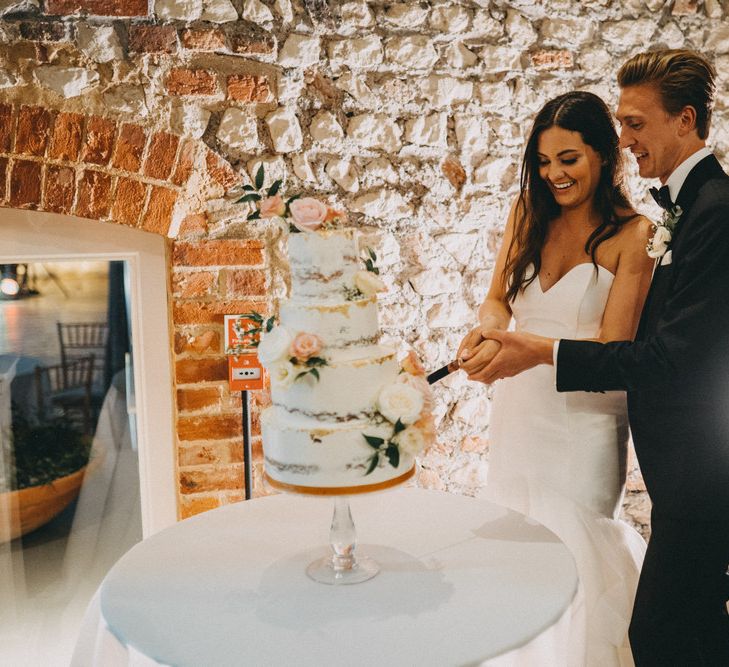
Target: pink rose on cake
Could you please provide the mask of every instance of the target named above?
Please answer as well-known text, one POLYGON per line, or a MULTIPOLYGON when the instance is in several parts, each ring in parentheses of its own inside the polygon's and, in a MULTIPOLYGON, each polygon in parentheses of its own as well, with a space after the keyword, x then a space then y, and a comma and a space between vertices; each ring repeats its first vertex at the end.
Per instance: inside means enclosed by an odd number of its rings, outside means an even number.
POLYGON ((423 409, 424 403, 423 395, 419 391, 408 384, 397 382, 386 386, 380 391, 377 401, 378 411, 389 421, 395 424, 398 420, 403 424, 407 425, 415 422, 419 417, 423 409))
POLYGON ((401 368, 407 373, 417 376, 425 376, 425 370, 421 362, 416 353, 411 349, 401 363, 401 368))
POLYGON ((297 334, 291 343, 290 350, 291 355, 300 361, 304 361, 319 354, 322 348, 322 341, 317 335, 302 332, 297 334))
POLYGON ((316 199, 309 197, 292 200, 289 206, 292 218, 292 222, 297 229, 302 232, 312 232, 321 228, 326 218, 329 209, 325 204, 316 199))
POLYGON ((278 326, 263 335, 260 343, 257 349, 259 359, 264 366, 268 368, 288 355, 292 340, 288 331, 283 326, 278 326))
POLYGON ((259 206, 260 216, 263 219, 274 217, 283 217, 286 212, 286 205, 283 199, 280 195, 277 194, 266 198, 261 201, 259 206))

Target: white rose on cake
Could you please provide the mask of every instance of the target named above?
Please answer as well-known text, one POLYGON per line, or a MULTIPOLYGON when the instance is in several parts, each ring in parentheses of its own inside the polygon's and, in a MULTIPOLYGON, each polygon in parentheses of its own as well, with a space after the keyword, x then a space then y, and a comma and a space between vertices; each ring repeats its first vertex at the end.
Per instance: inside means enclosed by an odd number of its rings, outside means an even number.
POLYGON ((414 456, 419 455, 424 449, 427 443, 425 438, 420 429, 410 426, 398 434, 394 440, 398 446, 401 452, 414 456))
POLYGON ((425 377, 420 375, 413 375, 404 371, 397 377, 397 382, 408 385, 418 391, 421 395, 423 399, 423 408, 426 413, 431 413, 434 407, 434 402, 432 390, 425 377))
POLYGON ((298 372, 297 368, 290 361, 282 361, 271 366, 270 371, 271 382, 274 386, 285 389, 292 385, 298 372))
POLYGON ((380 391, 377 402, 377 406, 380 412, 388 421, 395 423, 399 420, 405 425, 411 424, 418 419, 423 409, 424 401, 422 394, 416 389, 406 383, 395 383, 386 386, 380 391))
POLYGON ((371 296, 377 293, 385 290, 385 285, 379 277, 370 271, 362 270, 356 273, 354 277, 355 286, 366 296, 371 296))
POLYGON ((292 338, 288 331, 283 326, 278 326, 263 336, 257 350, 260 361, 267 368, 288 356, 292 338))

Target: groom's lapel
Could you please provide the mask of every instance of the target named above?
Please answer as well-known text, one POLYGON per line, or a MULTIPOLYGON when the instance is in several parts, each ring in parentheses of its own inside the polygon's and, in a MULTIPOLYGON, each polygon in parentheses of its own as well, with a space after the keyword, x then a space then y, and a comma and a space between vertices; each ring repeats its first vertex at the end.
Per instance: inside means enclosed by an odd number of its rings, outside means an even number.
MULTIPOLYGON (((694 168, 688 174, 679 192, 676 203, 682 210, 681 218, 685 219, 688 215, 692 206, 694 203, 703 184, 712 179, 726 176, 720 164, 714 155, 709 155, 696 164, 694 168)), ((673 235, 672 246, 674 247, 685 225, 681 224, 684 220, 680 220, 673 235)))
MULTIPOLYGON (((674 232, 671 245, 672 251, 676 248, 677 240, 686 226, 685 222, 703 184, 712 179, 726 176, 720 164, 712 154, 703 159, 690 171, 685 180, 678 195, 676 203, 682 210, 681 218, 674 232)), ((657 265, 654 271, 648 294, 643 308, 636 337, 639 340, 652 331, 661 314, 662 305, 668 296, 671 283, 670 278, 672 271, 670 265, 657 265)))

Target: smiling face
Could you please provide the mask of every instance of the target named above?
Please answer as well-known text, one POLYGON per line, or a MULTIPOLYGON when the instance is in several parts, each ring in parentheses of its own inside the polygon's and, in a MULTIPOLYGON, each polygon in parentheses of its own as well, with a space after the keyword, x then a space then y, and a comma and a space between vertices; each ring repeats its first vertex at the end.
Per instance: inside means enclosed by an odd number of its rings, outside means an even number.
POLYGON ((592 201, 600 179, 602 160, 600 154, 584 142, 580 133, 553 126, 542 132, 537 143, 537 155, 539 162, 539 175, 544 180, 559 206, 565 208, 575 208, 592 201))
POLYGON ((674 116, 669 115, 664 108, 657 87, 651 84, 641 84, 622 88, 616 116, 621 125, 620 136, 620 147, 630 150, 637 162, 640 176, 647 178, 659 178, 663 184, 677 166, 696 149, 693 144, 687 149, 687 140, 680 115, 674 116))

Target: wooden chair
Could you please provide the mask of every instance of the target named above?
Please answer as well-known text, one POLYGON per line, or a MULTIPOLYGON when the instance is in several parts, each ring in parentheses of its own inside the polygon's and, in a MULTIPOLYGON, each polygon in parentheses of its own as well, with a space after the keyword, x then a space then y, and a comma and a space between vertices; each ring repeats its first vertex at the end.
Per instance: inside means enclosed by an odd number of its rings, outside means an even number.
POLYGON ((100 392, 103 384, 104 365, 108 333, 108 326, 106 322, 57 322, 57 330, 60 344, 61 360, 62 364, 93 354, 95 358, 95 363, 93 373, 93 386, 100 392))
POLYGON ((36 366, 35 374, 39 419, 46 417, 49 412, 58 413, 79 426, 84 434, 93 435, 94 421, 92 403, 92 385, 94 369, 94 354, 64 363, 47 366, 36 366))

